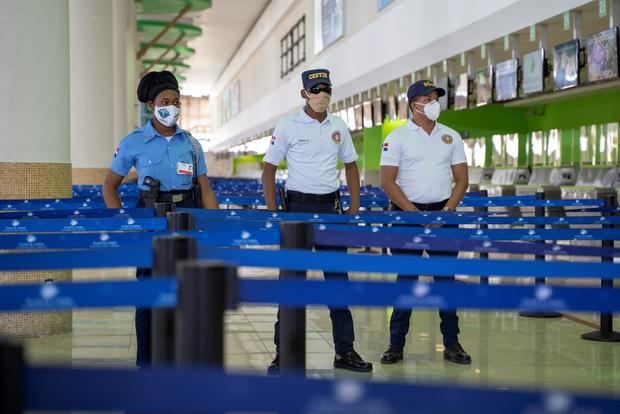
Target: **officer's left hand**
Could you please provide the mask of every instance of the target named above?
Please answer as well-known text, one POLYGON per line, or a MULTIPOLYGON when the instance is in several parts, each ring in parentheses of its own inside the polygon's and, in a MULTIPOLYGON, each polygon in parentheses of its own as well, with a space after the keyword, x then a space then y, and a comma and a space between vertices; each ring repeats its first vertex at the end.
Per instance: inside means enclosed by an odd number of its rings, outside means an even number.
POLYGON ((353 215, 357 215, 359 212, 359 208, 353 208, 351 207, 345 211, 345 214, 353 215))

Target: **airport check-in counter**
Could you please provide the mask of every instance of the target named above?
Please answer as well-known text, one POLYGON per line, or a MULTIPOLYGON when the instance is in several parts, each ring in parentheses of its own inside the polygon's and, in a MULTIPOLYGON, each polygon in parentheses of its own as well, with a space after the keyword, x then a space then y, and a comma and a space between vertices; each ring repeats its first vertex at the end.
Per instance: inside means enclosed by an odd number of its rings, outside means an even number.
POLYGON ((468 168, 469 186, 469 191, 478 191, 482 189, 486 189, 489 184, 490 186, 493 175, 494 168, 489 168, 487 167, 483 168, 473 167, 468 168))
POLYGON ((611 192, 617 192, 620 186, 620 168, 616 167, 582 167, 579 172, 576 182, 572 185, 568 185, 562 186, 562 198, 600 198, 604 194, 611 192))
MULTIPOLYGON (((516 185, 521 184, 525 184, 529 181, 530 173, 527 168, 496 168, 493 172, 490 183, 484 185, 480 185, 480 189, 486 189, 489 197, 516 196, 516 185)), ((502 208, 496 211, 509 211, 518 212, 520 208, 514 207, 516 208, 502 208)))

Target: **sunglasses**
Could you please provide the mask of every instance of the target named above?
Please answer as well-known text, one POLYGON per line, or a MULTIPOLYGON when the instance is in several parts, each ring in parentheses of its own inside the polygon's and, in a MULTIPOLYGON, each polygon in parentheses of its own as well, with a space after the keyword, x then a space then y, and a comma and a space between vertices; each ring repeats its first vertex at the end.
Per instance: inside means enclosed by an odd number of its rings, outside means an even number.
POLYGON ((330 95, 331 95, 332 91, 332 88, 328 86, 326 87, 313 87, 308 89, 308 91, 312 94, 318 94, 322 92, 324 92, 330 95))

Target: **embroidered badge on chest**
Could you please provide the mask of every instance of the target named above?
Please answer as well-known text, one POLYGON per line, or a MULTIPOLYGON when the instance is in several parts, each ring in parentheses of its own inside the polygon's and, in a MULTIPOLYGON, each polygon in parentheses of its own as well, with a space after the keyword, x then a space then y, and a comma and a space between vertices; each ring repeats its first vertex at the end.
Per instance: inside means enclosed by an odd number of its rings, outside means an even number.
POLYGON ((334 143, 339 144, 341 143, 341 136, 339 131, 334 131, 332 134, 332 139, 334 143))
POLYGON ((445 136, 444 134, 441 138, 444 143, 449 145, 450 144, 453 142, 453 137, 447 134, 445 136))

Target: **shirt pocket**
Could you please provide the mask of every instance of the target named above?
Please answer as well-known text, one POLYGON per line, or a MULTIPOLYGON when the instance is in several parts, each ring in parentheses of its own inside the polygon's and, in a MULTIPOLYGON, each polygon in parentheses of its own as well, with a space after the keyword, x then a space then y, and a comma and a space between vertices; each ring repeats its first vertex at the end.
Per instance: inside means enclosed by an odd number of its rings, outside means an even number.
POLYGON ((162 155, 158 154, 153 155, 149 154, 145 154, 138 157, 136 164, 139 176, 143 178, 147 176, 157 179, 161 181, 164 176, 162 169, 163 165, 162 164, 163 159, 162 155))

